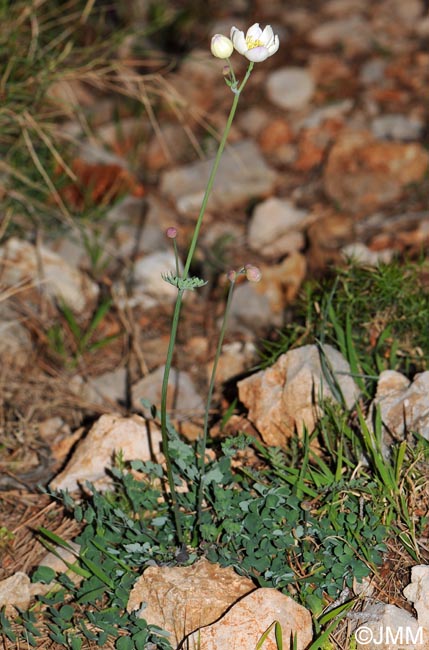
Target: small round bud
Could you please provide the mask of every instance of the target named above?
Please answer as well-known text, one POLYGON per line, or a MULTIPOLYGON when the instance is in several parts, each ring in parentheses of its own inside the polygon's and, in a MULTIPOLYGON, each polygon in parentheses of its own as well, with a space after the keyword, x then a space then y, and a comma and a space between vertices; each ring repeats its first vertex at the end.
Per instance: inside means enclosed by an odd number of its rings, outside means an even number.
POLYGON ((230 282, 235 282, 237 278, 237 274, 235 270, 229 270, 227 273, 227 277, 230 282))
POLYGON ((246 265, 245 266, 245 272, 247 280, 251 282, 258 282, 262 279, 262 274, 259 268, 253 265, 249 264, 248 264, 246 265))
POLYGON ((177 235, 177 229, 174 227, 168 227, 166 231, 166 236, 171 239, 175 239, 177 235))
POLYGON ((228 77, 230 75, 231 69, 229 65, 225 65, 224 67, 223 65, 222 73, 224 77, 228 77))
POLYGON ((215 34, 212 38, 211 43, 211 51, 214 56, 221 59, 226 59, 230 57, 233 51, 234 47, 232 41, 227 37, 223 35, 219 34, 215 34))

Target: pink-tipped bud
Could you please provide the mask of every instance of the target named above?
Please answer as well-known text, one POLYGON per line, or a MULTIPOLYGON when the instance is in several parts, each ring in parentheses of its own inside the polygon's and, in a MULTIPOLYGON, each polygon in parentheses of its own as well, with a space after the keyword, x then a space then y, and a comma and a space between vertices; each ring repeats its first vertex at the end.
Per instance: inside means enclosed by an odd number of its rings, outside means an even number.
POLYGON ((230 282, 232 283, 236 281, 237 277, 237 272, 234 270, 229 270, 227 273, 227 277, 230 282))
POLYGON ((231 70, 230 66, 226 65, 224 66, 223 67, 222 72, 223 76, 225 76, 226 77, 230 75, 231 70))
POLYGON ((166 236, 171 239, 175 239, 177 235, 177 229, 174 227, 168 227, 166 231, 166 236))
POLYGON ((245 272, 247 280, 251 282, 258 282, 262 279, 262 274, 259 268, 251 264, 247 264, 246 266, 245 264, 245 272))

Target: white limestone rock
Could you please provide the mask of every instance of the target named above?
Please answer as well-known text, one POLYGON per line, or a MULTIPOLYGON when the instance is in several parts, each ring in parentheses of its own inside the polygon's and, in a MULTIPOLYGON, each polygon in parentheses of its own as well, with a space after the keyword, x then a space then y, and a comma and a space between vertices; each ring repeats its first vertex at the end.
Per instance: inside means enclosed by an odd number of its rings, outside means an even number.
POLYGON ((301 109, 307 106, 312 98, 315 90, 315 84, 311 74, 306 68, 292 67, 283 67, 269 74, 266 83, 266 87, 269 100, 275 105, 281 108, 289 110, 296 110, 301 109))

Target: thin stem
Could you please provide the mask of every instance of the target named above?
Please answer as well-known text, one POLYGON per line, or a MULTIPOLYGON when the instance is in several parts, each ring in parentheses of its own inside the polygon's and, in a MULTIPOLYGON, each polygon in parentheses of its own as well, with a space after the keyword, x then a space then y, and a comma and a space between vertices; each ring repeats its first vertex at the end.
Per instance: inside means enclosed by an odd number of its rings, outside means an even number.
POLYGON ((167 401, 168 385, 179 320, 184 290, 179 288, 176 300, 171 327, 169 344, 167 352, 166 361, 161 392, 161 423, 162 445, 163 453, 165 458, 167 473, 167 477, 170 490, 177 537, 179 544, 183 545, 184 540, 178 501, 174 481, 172 466, 169 452, 167 420, 167 401))
POLYGON ((234 99, 221 141, 217 152, 209 178, 207 184, 200 211, 196 224, 187 257, 182 278, 183 276, 184 280, 188 275, 190 267, 194 254, 199 234, 207 204, 214 182, 217 171, 226 143, 235 114, 241 92, 247 82, 255 63, 251 62, 244 78, 239 88, 234 93, 234 99))
POLYGON ((226 303, 221 330, 219 336, 211 374, 204 417, 203 430, 203 434, 198 446, 200 455, 199 460, 199 482, 197 508, 197 530, 201 522, 203 497, 204 493, 205 459, 205 455, 208 433, 208 425, 210 409, 214 388, 217 368, 221 353, 227 326, 228 317, 232 301, 235 284, 235 280, 231 280, 226 303))
MULTIPOLYGON (((178 325, 184 290, 179 288, 174 310, 161 393, 161 429, 163 453, 166 459, 167 477, 170 490, 178 543, 183 546, 184 539, 180 513, 169 451, 169 446, 167 422, 167 392, 178 325)), ((204 215, 220 161, 235 114, 241 92, 249 79, 254 63, 250 62, 246 74, 239 88, 233 91, 234 97, 231 109, 207 184, 200 211, 196 224, 183 271, 182 279, 187 279, 191 265, 204 215)), ((211 393, 206 411, 203 440, 207 439, 208 413, 211 398, 211 393)), ((201 459, 204 474, 204 453, 201 459)))
POLYGON ((176 276, 179 277, 180 273, 179 262, 179 258, 177 245, 176 238, 174 238, 173 241, 173 246, 175 258, 176 276))

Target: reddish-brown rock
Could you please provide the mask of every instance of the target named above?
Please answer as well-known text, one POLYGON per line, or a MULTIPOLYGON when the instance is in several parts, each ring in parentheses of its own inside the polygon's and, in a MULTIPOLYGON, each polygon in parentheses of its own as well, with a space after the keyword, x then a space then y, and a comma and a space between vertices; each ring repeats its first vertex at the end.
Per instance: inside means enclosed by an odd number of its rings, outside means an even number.
POLYGON ((375 140, 368 132, 348 132, 340 136, 330 151, 324 174, 324 187, 328 196, 342 208, 354 213, 366 213, 399 199, 406 185, 421 181, 428 167, 429 155, 420 144, 384 141, 375 140))

